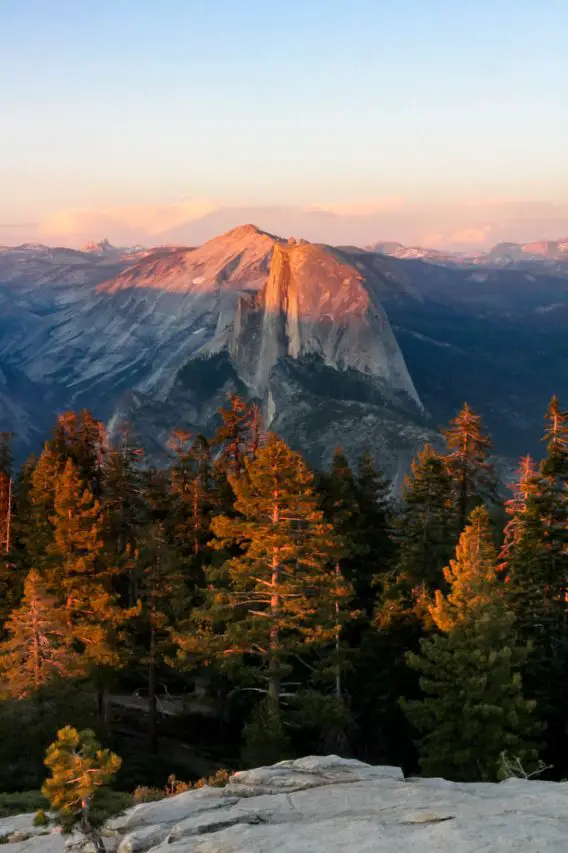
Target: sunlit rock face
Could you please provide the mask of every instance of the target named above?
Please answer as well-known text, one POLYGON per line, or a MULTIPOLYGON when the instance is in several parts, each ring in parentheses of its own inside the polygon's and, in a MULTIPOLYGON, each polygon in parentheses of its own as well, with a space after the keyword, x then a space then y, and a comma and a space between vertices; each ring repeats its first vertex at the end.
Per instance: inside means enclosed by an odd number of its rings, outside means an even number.
MULTIPOLYGON (((458 784, 439 779, 405 779, 399 767, 375 766, 335 756, 310 756, 296 760, 234 774, 226 788, 203 788, 157 802, 138 805, 110 822, 103 832, 106 849, 118 853, 314 853, 398 853, 415 850, 426 853, 566 853, 565 803, 568 792, 568 783, 511 780, 498 784, 458 784)), ((0 820, 0 837, 26 839, 12 842, 8 849, 16 853, 63 853, 64 841, 60 834, 32 827, 32 815, 0 820)), ((77 836, 68 840, 68 850, 85 851, 89 848, 77 836)))
POLYGON ((350 370, 381 381, 393 391, 405 394, 420 408, 420 403, 387 318, 378 300, 358 269, 327 247, 305 244, 280 245, 275 243, 267 279, 258 298, 240 298, 230 340, 229 352, 242 377, 258 395, 268 389, 271 372, 281 358, 317 358, 326 366, 341 373, 350 370))
MULTIPOLYGON (((339 443, 353 457, 368 446, 390 475, 400 477, 417 445, 429 435, 423 408, 382 305, 381 294, 405 288, 388 276, 388 261, 357 263, 349 255, 327 247, 274 237, 251 226, 242 226, 195 249, 171 247, 148 251, 103 282, 73 288, 53 285, 9 290, 11 305, 19 311, 19 322, 0 326, 0 355, 44 390, 54 409, 87 407, 114 425, 121 417, 130 420, 150 452, 159 455, 172 428, 179 426, 208 433, 216 426, 217 410, 230 390, 261 402, 267 427, 278 429, 291 444, 307 453, 315 464, 326 464, 339 443)), ((104 251, 88 253, 100 265, 104 251)))

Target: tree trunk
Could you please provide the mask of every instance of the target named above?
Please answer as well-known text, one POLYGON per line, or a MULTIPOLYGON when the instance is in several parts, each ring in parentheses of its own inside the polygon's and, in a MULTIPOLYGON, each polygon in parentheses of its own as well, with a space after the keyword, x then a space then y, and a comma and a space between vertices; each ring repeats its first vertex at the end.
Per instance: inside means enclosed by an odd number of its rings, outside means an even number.
MULTIPOLYGON (((336 654, 335 669, 335 692, 337 701, 341 701, 342 697, 341 659, 340 654, 340 610, 339 601, 336 599, 335 608, 335 618, 336 622, 335 627, 335 650, 336 654)), ((339 587, 340 579, 340 567, 338 562, 335 566, 336 583, 339 587)))
POLYGON ((152 623, 150 631, 150 644, 149 655, 148 678, 148 720, 149 746, 151 754, 156 755, 158 751, 157 712, 156 681, 156 641, 154 625, 152 623))
MULTIPOLYGON (((279 717, 280 681, 280 674, 279 653, 280 649, 278 620, 280 607, 280 569, 279 550, 277 546, 273 550, 272 562, 270 611, 272 622, 270 633, 269 654, 269 675, 268 700, 272 711, 279 717)), ((274 490, 273 497, 272 524, 276 525, 279 521, 278 491, 274 490)))
POLYGON ((97 686, 97 714, 99 719, 108 727, 111 719, 111 699, 108 687, 104 684, 97 686))
POLYGON ((87 798, 82 800, 82 810, 80 824, 80 830, 87 839, 92 842, 97 853, 106 853, 104 843, 98 831, 94 829, 90 822, 89 813, 89 799, 87 798))

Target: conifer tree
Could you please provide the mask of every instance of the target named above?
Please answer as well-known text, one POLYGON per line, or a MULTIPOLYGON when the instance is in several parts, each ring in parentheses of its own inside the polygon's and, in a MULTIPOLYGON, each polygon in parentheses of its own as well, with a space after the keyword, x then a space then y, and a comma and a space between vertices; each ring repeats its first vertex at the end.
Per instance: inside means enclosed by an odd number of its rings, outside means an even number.
POLYGON ((101 749, 92 730, 78 731, 69 725, 57 732, 57 739, 47 750, 45 763, 51 774, 44 783, 42 790, 65 833, 78 829, 93 845, 97 853, 104 853, 105 846, 97 829, 109 815, 109 801, 107 788, 120 768, 122 762, 118 756, 107 749, 101 749))
POLYGON ((560 410, 557 399, 553 398, 548 411, 546 432, 547 454, 537 473, 531 473, 523 487, 525 495, 518 505, 510 507, 513 534, 509 535, 508 547, 503 552, 503 569, 506 575, 507 598, 516 618, 520 636, 532 644, 533 652, 525 669, 525 681, 537 700, 541 718, 547 722, 547 760, 562 765, 568 758, 568 741, 565 722, 568 712, 568 696, 564 688, 565 674, 568 663, 568 624, 567 601, 568 575, 568 415, 560 410))
POLYGON ((117 579, 115 587, 119 591, 121 600, 130 608, 136 605, 135 578, 135 558, 144 512, 141 465, 143 452, 134 441, 128 425, 122 424, 105 452, 102 483, 103 499, 102 504, 104 519, 104 558, 107 564, 116 569, 117 579))
POLYGON ((394 522, 394 533, 398 546, 398 553, 390 584, 386 585, 383 598, 379 608, 379 620, 388 622, 396 613, 414 612, 422 617, 424 600, 437 589, 444 587, 443 567, 448 563, 455 547, 455 530, 452 517, 452 485, 443 458, 427 443, 411 464, 411 472, 405 481, 400 512, 394 522))
POLYGON ((549 556, 551 574, 560 597, 564 602, 568 601, 568 412, 560 409, 557 398, 553 396, 546 415, 546 427, 544 439, 547 447, 547 454, 541 466, 541 474, 540 489, 536 496, 541 516, 545 529, 546 545, 549 556))
POLYGON ((30 696, 55 681, 76 676, 81 672, 78 657, 72 647, 72 637, 61 608, 47 591, 37 571, 32 569, 25 580, 22 604, 11 614, 6 626, 7 637, 0 645, 0 694, 19 700, 30 696))
POLYGON ((25 505, 23 515, 20 522, 20 536, 29 564, 42 572, 46 559, 47 551, 53 540, 53 530, 50 519, 54 511, 55 486, 61 471, 61 460, 46 442, 37 461, 27 473, 28 481, 25 485, 25 505))
POLYGON ((445 573, 449 588, 447 596, 438 595, 431 607, 431 617, 444 633, 420 640, 420 654, 408 652, 408 664, 419 672, 423 699, 402 702, 405 713, 421 735, 418 745, 421 767, 426 775, 440 775, 460 781, 495 781, 497 774, 499 757, 503 750, 520 757, 528 768, 538 758, 534 740, 540 729, 535 717, 536 702, 523 698, 521 671, 527 659, 528 647, 517 645, 513 614, 507 609, 497 573, 497 552, 492 542, 488 514, 483 508, 477 508, 460 538, 454 559, 445 573))
POLYGON ((101 505, 81 482, 74 464, 70 457, 55 482, 54 510, 50 520, 54 539, 47 548, 48 558, 44 572, 49 585, 64 607, 68 624, 75 640, 81 644, 86 660, 98 666, 117 667, 120 660, 114 641, 114 635, 124 616, 120 609, 113 589, 114 567, 106 565, 103 556, 104 546, 103 533, 104 521, 101 505))
POLYGON ((232 392, 228 397, 228 402, 226 406, 219 409, 221 423, 213 439, 213 445, 220 448, 217 464, 223 471, 235 477, 240 475, 244 468, 245 459, 253 457, 260 444, 261 437, 260 430, 260 411, 255 404, 249 404, 242 398, 232 392))
POLYGON ((478 507, 471 513, 466 531, 461 535, 456 550, 455 557, 444 570, 444 577, 449 591, 445 596, 440 590, 436 590, 434 599, 429 608, 430 615, 435 625, 442 631, 448 633, 461 623, 475 618, 477 609, 481 613, 490 609, 496 598, 502 597, 502 586, 498 583, 497 568, 497 551, 493 538, 488 511, 483 507, 478 507))
POLYGON ((14 491, 12 444, 13 433, 1 432, 0 437, 0 630, 11 609, 14 605, 20 592, 19 573, 15 572, 15 566, 13 556, 15 548, 14 513, 14 491))
POLYGON ((104 456, 106 451, 107 441, 106 429, 103 423, 94 418, 88 410, 84 410, 79 413, 68 411, 59 415, 52 437, 48 443, 54 454, 60 459, 62 465, 69 458, 73 461, 79 477, 97 499, 101 497, 104 456))
POLYGON ((523 534, 525 517, 527 512, 530 497, 535 495, 538 488, 538 480, 536 466, 529 454, 521 459, 517 474, 517 479, 511 485, 513 496, 505 502, 505 511, 507 518, 503 534, 503 543, 500 554, 501 566, 506 573, 510 555, 516 548, 523 534))
POLYGON ((4 559, 11 549, 13 493, 13 459, 11 446, 13 437, 13 433, 0 432, 0 560, 4 559))
POLYGON ((343 605, 352 593, 342 578, 338 579, 333 568, 339 543, 330 524, 325 521, 316 493, 314 476, 300 457, 275 435, 269 434, 266 444, 260 448, 254 459, 246 458, 244 476, 230 478, 236 497, 236 517, 219 516, 213 519, 213 547, 225 548, 229 542, 239 544, 240 554, 226 562, 219 578, 213 571, 209 574, 206 605, 199 615, 202 629, 199 634, 180 636, 178 641, 185 654, 194 654, 208 645, 211 654, 216 653, 225 658, 239 657, 251 674, 265 683, 272 715, 278 715, 283 682, 293 657, 327 645, 333 646, 339 628, 336 604, 343 618, 343 605))
POLYGON ((157 670, 171 655, 173 648, 171 629, 176 627, 178 618, 188 616, 187 609, 188 603, 181 566, 177 559, 176 550, 168 540, 163 521, 149 521, 140 537, 140 544, 136 561, 137 575, 138 611, 132 627, 137 631, 138 643, 136 650, 136 659, 147 667, 149 722, 148 726, 150 751, 155 754, 158 748, 157 709, 157 670))
POLYGON ((176 431, 172 436, 170 447, 174 455, 173 462, 170 469, 170 491, 172 498, 172 534, 181 559, 186 566, 186 572, 189 582, 201 580, 201 568, 204 557, 204 548, 210 537, 210 526, 211 514, 216 502, 213 488, 211 455, 208 440, 199 434, 195 439, 188 433, 183 431, 176 431))
POLYGON ((493 498, 495 488, 493 470, 489 460, 491 441, 483 429, 481 418, 465 403, 459 413, 442 432, 446 440, 448 451, 446 458, 447 468, 453 484, 454 509, 458 534, 462 531, 471 510, 479 503, 493 498))

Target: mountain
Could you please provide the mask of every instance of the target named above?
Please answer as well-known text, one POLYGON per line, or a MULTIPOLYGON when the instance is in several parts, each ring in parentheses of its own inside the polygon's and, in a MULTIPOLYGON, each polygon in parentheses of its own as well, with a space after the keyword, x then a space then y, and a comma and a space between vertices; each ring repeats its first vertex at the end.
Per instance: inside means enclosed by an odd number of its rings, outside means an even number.
POLYGON ((458 262, 460 256, 439 250, 417 246, 406 246, 397 242, 379 242, 367 247, 368 251, 379 253, 402 259, 415 259, 428 260, 441 263, 450 262, 458 262))
POLYGON ((423 409, 380 301, 383 294, 401 285, 385 277, 387 262, 371 255, 366 265, 356 265, 348 255, 329 247, 285 240, 245 225, 194 249, 166 248, 153 251, 97 286, 53 293, 48 311, 28 286, 26 299, 9 288, 20 317, 2 328, 0 356, 46 390, 53 409, 88 406, 112 424, 123 417, 130 419, 151 450, 158 455, 174 425, 207 432, 216 426, 217 409, 231 389, 262 402, 268 425, 282 433, 292 444, 306 449, 316 463, 329 459, 336 445, 342 442, 353 455, 371 443, 393 475, 405 468, 414 445, 429 434, 423 409))
POLYGON ((142 257, 147 251, 144 246, 137 245, 129 247, 118 247, 111 244, 106 237, 98 241, 90 241, 82 247, 82 252, 91 254, 105 258, 123 259, 135 257, 142 257))
POLYGON ((39 244, 24 244, 16 247, 0 247, 0 284, 10 284, 21 289, 55 285, 59 287, 70 285, 96 284, 118 273, 126 262, 114 256, 59 247, 52 248, 39 244))
POLYGON ((327 464, 336 446, 342 445, 352 459, 368 446, 388 474, 399 480, 421 441, 436 440, 439 429, 466 400, 482 412, 495 437, 497 452, 506 456, 539 451, 543 412, 552 393, 563 394, 568 386, 568 356, 565 343, 568 320, 568 279, 542 266, 537 271, 399 257, 352 247, 340 248, 277 237, 247 224, 196 247, 160 247, 116 261, 96 252, 24 247, 0 252, 0 365, 7 379, 0 389, 0 415, 21 433, 20 446, 35 447, 46 423, 61 409, 87 407, 114 427, 120 419, 129 419, 148 451, 159 460, 174 426, 211 434, 218 421, 217 409, 231 390, 261 403, 266 423, 318 465, 327 464))
POLYGON ((508 242, 497 244, 487 251, 453 252, 413 246, 408 246, 395 242, 379 242, 366 247, 368 251, 377 252, 401 259, 419 259, 444 265, 501 267, 534 269, 538 271, 544 269, 568 276, 568 237, 557 241, 544 240, 523 244, 508 242))

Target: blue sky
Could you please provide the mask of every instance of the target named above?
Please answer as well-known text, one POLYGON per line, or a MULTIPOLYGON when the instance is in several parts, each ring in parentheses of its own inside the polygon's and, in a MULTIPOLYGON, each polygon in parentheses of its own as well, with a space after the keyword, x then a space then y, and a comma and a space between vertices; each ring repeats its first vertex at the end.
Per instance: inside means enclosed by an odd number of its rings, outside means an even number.
POLYGON ((568 3, 564 0, 470 0, 287 0, 113 0, 0 0, 0 244, 42 235, 75 242, 105 225, 119 237, 164 235, 191 236, 191 224, 220 210, 287 212, 299 228, 313 207, 345 220, 346 234, 376 214, 377 239, 432 237, 431 242, 452 242, 448 222, 490 239, 534 216, 534 227, 559 231, 534 236, 558 237, 568 225, 568 49, 568 3))

